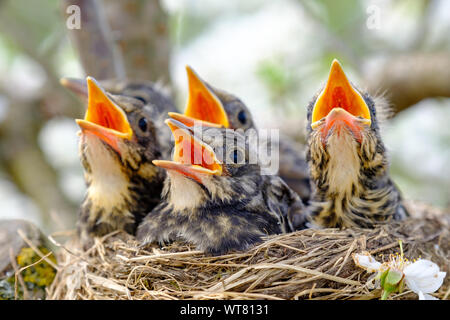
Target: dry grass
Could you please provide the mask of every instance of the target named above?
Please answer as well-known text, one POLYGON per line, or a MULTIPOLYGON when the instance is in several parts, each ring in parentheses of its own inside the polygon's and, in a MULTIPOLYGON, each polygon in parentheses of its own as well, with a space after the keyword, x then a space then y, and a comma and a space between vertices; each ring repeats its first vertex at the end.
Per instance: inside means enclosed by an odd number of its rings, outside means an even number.
MULTIPOLYGON (((305 230, 289 234, 267 237, 266 241, 246 252, 238 252, 216 257, 204 255, 186 244, 177 242, 162 248, 155 246, 143 249, 139 247, 133 237, 122 233, 111 234, 95 241, 95 245, 87 252, 82 252, 73 240, 66 242, 58 254, 59 263, 57 277, 48 292, 49 299, 283 299, 370 299, 379 298, 381 290, 374 288, 374 274, 370 274, 354 265, 351 254, 367 250, 381 261, 391 253, 399 251, 399 238, 403 241, 405 255, 411 259, 422 257, 433 261, 449 274, 450 246, 449 215, 418 204, 411 204, 415 216, 403 222, 384 226, 372 230, 362 229, 337 229, 305 230)), ((450 291, 448 276, 442 287, 434 295, 441 299, 448 299, 450 291)), ((408 290, 392 297, 394 299, 417 299, 417 295, 408 290)))

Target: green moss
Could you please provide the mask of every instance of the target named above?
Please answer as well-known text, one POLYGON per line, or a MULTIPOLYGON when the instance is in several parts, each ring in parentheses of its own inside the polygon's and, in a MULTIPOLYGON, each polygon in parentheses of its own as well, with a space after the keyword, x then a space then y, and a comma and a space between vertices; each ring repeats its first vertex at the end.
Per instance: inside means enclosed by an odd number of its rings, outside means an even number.
MULTIPOLYGON (((45 287, 50 285, 53 281, 57 271, 46 261, 41 261, 41 262, 26 269, 21 272, 21 275, 24 281, 27 290, 33 298, 43 298, 45 295, 45 287)), ((15 299, 15 275, 13 272, 0 279, 0 300, 8 300, 15 299)), ((22 248, 17 257, 18 268, 26 267, 40 260, 42 258, 31 248, 22 248)), ((18 299, 23 299, 23 287, 19 284, 17 289, 18 299)), ((45 255, 51 252, 46 248, 42 246, 37 248, 45 255)), ((52 255, 48 256, 48 259, 56 264, 56 260, 52 253, 52 255)))
MULTIPOLYGON (((45 261, 43 261, 35 265, 24 270, 21 274, 25 282, 25 283, 40 287, 45 287, 51 284, 55 276, 56 271, 50 264, 45 261)), ((40 260, 42 258, 31 248, 23 248, 17 257, 17 262, 20 268, 28 266, 40 260)), ((38 249, 45 255, 49 253, 49 250, 42 246, 38 249)), ((52 254, 48 257, 50 261, 54 262, 56 265, 56 260, 52 254)))

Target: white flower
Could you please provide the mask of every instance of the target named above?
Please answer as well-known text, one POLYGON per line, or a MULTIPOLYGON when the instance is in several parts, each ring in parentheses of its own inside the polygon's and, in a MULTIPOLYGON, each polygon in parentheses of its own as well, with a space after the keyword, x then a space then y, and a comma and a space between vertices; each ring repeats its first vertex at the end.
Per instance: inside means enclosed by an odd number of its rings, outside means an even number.
POLYGON ((425 294, 421 291, 418 292, 419 300, 439 300, 439 299, 430 295, 426 294, 425 294))
POLYGON ((403 280, 409 288, 418 295, 420 300, 436 300, 436 298, 428 294, 434 292, 439 289, 443 282, 447 272, 440 272, 438 265, 428 260, 420 259, 412 263, 406 259, 403 258, 403 254, 399 255, 391 255, 389 261, 384 263, 379 263, 367 252, 363 252, 360 254, 353 254, 352 256, 356 265, 370 272, 378 271, 380 276, 387 271, 390 270, 397 272, 403 275, 399 280, 398 284, 390 283, 391 286, 389 290, 393 290, 392 284, 395 287, 401 288, 403 280))
POLYGON ((405 281, 407 286, 413 291, 418 294, 421 292, 424 294, 432 293, 439 289, 443 282, 447 272, 440 272, 438 265, 428 260, 421 259, 413 263, 406 266, 403 271, 405 275, 405 281))
POLYGON ((354 254, 353 257, 355 264, 360 267, 368 271, 369 272, 373 272, 377 271, 381 268, 382 264, 376 261, 369 253, 365 251, 360 254, 354 254))

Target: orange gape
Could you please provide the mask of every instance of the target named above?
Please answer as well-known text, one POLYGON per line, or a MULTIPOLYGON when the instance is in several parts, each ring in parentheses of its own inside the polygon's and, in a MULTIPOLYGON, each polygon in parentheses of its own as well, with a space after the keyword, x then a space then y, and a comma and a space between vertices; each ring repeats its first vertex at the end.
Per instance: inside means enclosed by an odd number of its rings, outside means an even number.
POLYGON ((94 134, 108 144, 115 150, 120 153, 119 146, 118 148, 119 139, 126 139, 131 140, 133 133, 125 112, 111 101, 103 90, 96 82, 93 78, 87 77, 88 93, 88 107, 84 119, 77 119, 76 121, 83 131, 90 134, 94 134))
POLYGON ((332 94, 332 99, 334 106, 335 107, 339 107, 344 109, 350 112, 351 113, 350 109, 352 109, 351 104, 348 100, 343 88, 341 87, 335 87, 332 94))
POLYGON ((186 116, 220 125, 226 128, 230 127, 229 126, 228 118, 222 104, 218 98, 206 85, 194 71, 188 66, 186 68, 188 77, 189 93, 188 101, 186 109, 184 113, 186 116))
POLYGON ((88 85, 88 108, 84 120, 92 122, 101 126, 107 128, 123 133, 130 133, 132 130, 129 124, 125 113, 110 100, 102 89, 90 78, 87 79, 88 85))
POLYGON ((128 130, 126 123, 123 121, 123 117, 113 109, 109 107, 105 104, 101 102, 96 103, 95 107, 87 110, 91 111, 86 115, 85 120, 95 123, 103 127, 115 130, 124 133, 128 130))
POLYGON ((194 136, 182 123, 172 119, 168 119, 164 122, 170 127, 175 140, 174 152, 172 161, 160 160, 154 160, 153 163, 157 166, 170 170, 174 170, 184 175, 195 179, 197 182, 202 183, 201 175, 221 175, 223 170, 222 165, 217 158, 212 148, 205 144, 194 136))
POLYGON ((209 98, 208 100, 202 92, 197 92, 193 98, 193 103, 196 107, 195 110, 191 109, 192 112, 193 113, 189 115, 192 116, 196 117, 200 119, 204 119, 211 122, 215 122, 216 118, 215 114, 212 111, 209 107, 209 106, 214 103, 209 98))
POLYGON ((194 165, 198 165, 204 168, 212 171, 216 170, 220 168, 216 162, 215 155, 213 151, 205 145, 196 139, 185 130, 181 129, 169 122, 167 123, 171 129, 175 139, 175 149, 173 157, 173 161, 183 164, 194 165))
POLYGON ((361 142, 362 137, 361 130, 363 125, 370 125, 371 122, 370 111, 362 96, 359 93, 350 83, 337 60, 333 60, 328 80, 325 88, 318 97, 313 109, 311 128, 316 129, 319 125, 323 141, 324 143, 329 131, 333 128, 339 136, 342 127, 346 126, 352 131, 357 141, 361 142), (320 126, 321 119, 325 119, 325 123, 320 126))
POLYGON ((357 90, 355 90, 347 78, 338 61, 334 60, 332 64, 328 80, 325 88, 319 96, 313 109, 312 122, 313 123, 327 116, 333 108, 342 108, 351 114, 356 117, 360 116, 361 117, 370 120, 370 112, 364 100, 357 90))

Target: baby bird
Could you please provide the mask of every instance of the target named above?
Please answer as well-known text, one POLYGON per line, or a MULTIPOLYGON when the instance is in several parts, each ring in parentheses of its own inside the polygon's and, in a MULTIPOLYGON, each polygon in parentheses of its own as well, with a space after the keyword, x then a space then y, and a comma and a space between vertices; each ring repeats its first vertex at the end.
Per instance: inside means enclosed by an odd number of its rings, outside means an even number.
MULTIPOLYGON (((158 134, 156 136, 160 146, 160 150, 163 158, 168 158, 173 147, 171 140, 172 137, 170 129, 165 125, 164 121, 167 117, 168 112, 176 111, 176 108, 166 89, 161 84, 140 80, 138 81, 115 79, 100 81, 101 87, 110 94, 117 96, 123 96, 138 100, 142 103, 135 104, 136 107, 143 107, 149 115, 158 134)), ((66 78, 61 78, 61 84, 79 96, 82 100, 88 101, 88 89, 86 79, 66 78)))
POLYGON ((307 219, 303 221, 303 227, 308 224, 307 220, 316 226, 329 227, 372 227, 376 224, 405 218, 408 214, 402 203, 400 192, 389 177, 386 150, 381 138, 376 110, 383 106, 383 102, 356 88, 349 82, 338 61, 334 59, 325 88, 315 97, 308 107, 308 150, 307 155, 313 187, 312 197, 307 210, 307 219))
POLYGON ((195 244, 198 249, 214 255, 226 253, 231 250, 245 250, 250 246, 261 241, 261 236, 292 231, 291 216, 293 210, 302 210, 303 206, 297 194, 290 189, 278 176, 261 175, 259 165, 253 161, 255 151, 249 141, 249 136, 227 129, 201 126, 189 127, 176 120, 170 119, 165 121, 172 131, 175 141, 173 161, 153 160, 154 165, 168 170, 162 194, 162 202, 149 213, 138 227, 137 238, 144 245, 156 241, 161 243, 179 238, 195 244))
MULTIPOLYGON (((238 98, 231 94, 219 89, 213 87, 199 77, 191 67, 186 66, 189 88, 189 95, 187 105, 184 114, 174 113, 170 113, 171 117, 187 125, 193 125, 192 118, 202 121, 203 125, 218 125, 225 128, 246 130, 251 129, 257 130, 252 115, 244 103, 238 98)), ((305 154, 300 151, 303 147, 286 136, 280 135, 280 142, 271 141, 272 148, 278 149, 280 154, 278 175, 306 202, 309 198, 310 194, 309 172, 305 154)))
MULTIPOLYGON (((123 230, 134 235, 137 226, 145 215, 159 203, 165 172, 154 165, 151 161, 170 155, 171 143, 170 139, 164 140, 164 136, 171 137, 170 133, 163 135, 156 122, 167 112, 175 109, 171 101, 160 92, 149 86, 141 88, 140 95, 114 95, 106 92, 95 79, 87 77, 87 86, 88 106, 84 119, 75 120, 81 128, 79 149, 81 161, 84 168, 87 190, 85 198, 81 206, 78 229, 81 240, 87 246, 93 236, 101 236, 116 230, 123 230)), ((73 90, 76 86, 76 82, 66 78, 62 83, 73 90)), ((78 85, 79 93, 83 94, 83 87, 78 85)), ((128 86, 123 92, 133 89, 128 86)))

